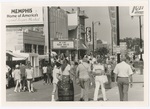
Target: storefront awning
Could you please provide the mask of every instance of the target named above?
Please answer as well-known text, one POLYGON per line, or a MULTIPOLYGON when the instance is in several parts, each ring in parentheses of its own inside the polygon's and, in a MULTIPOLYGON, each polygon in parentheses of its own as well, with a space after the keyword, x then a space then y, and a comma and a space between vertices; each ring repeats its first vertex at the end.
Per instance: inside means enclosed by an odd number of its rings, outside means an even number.
POLYGON ((74 26, 68 26, 68 30, 72 30, 76 29, 77 25, 72 25, 74 26))
POLYGON ((13 57, 20 58, 26 58, 24 56, 20 55, 17 54, 9 51, 6 51, 6 55, 9 55, 13 57))
POLYGON ((86 44, 85 46, 82 42, 81 44, 80 42, 79 47, 78 49, 81 50, 87 50, 86 44))

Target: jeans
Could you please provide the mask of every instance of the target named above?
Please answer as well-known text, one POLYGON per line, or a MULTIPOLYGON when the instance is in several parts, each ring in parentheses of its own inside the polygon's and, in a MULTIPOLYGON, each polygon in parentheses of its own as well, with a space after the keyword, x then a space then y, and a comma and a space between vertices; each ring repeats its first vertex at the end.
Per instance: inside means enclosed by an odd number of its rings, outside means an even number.
POLYGON ((117 82, 120 96, 120 101, 128 101, 128 91, 129 85, 129 81, 128 77, 118 77, 118 78, 117 82))
POLYGON ((81 79, 80 77, 80 81, 81 91, 81 98, 85 99, 84 100, 84 101, 88 101, 88 95, 89 89, 90 79, 89 78, 85 79, 81 79))

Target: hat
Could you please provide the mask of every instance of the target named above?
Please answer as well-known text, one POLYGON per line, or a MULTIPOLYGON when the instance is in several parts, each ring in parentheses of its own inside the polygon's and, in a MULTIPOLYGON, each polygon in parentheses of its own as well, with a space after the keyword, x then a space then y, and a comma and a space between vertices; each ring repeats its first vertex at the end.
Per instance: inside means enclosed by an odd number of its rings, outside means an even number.
POLYGON ((16 65, 15 68, 19 68, 19 65, 16 65))

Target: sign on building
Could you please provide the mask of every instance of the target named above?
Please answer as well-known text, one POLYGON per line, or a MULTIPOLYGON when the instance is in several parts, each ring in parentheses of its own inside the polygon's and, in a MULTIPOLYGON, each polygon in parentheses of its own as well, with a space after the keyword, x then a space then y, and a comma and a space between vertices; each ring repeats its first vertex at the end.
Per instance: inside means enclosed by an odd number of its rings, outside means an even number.
POLYGON ((144 14, 144 6, 131 6, 130 9, 130 15, 133 16, 143 16, 144 14))
POLYGON ((74 42, 72 41, 53 41, 53 49, 73 49, 74 47, 74 42))
POLYGON ((117 24, 116 11, 116 7, 114 6, 110 6, 109 8, 108 6, 109 12, 109 14, 111 26, 111 35, 113 42, 113 44, 117 45, 117 24))
POLYGON ((28 25, 39 24, 43 24, 43 12, 42 7, 7 7, 7 9, 5 11, 6 15, 5 13, 6 17, 6 24, 7 26, 12 25, 28 25))
POLYGON ((91 42, 91 27, 86 27, 86 40, 87 42, 91 42))

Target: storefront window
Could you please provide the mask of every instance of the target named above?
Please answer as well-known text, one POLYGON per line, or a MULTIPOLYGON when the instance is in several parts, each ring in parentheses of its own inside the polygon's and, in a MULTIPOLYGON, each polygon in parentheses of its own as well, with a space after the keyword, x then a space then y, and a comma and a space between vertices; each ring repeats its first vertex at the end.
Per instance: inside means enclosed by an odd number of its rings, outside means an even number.
POLYGON ((38 54, 40 55, 44 55, 44 46, 42 45, 38 45, 38 54))
POLYGON ((27 53, 31 53, 32 51, 32 45, 30 44, 25 44, 25 52, 27 53))
POLYGON ((36 45, 33 45, 33 51, 34 53, 38 53, 36 52, 37 50, 37 49, 36 45))

